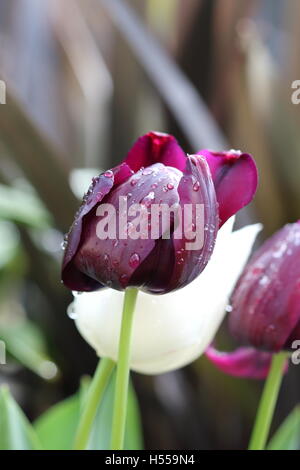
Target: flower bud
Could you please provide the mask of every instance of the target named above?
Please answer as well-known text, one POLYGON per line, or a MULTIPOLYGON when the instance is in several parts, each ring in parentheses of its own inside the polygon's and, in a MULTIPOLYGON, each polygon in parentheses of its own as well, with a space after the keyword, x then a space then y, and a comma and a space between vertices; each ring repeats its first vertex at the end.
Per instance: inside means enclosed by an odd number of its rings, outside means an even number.
POLYGON ((232 294, 229 321, 230 330, 239 341, 251 347, 239 348, 235 351, 227 353, 220 352, 211 346, 207 351, 207 356, 219 369, 228 374, 240 377, 263 378, 267 375, 273 354, 285 349, 289 351, 295 339, 300 339, 300 222, 285 226, 270 238, 256 251, 247 264, 232 294))
POLYGON ((240 278, 232 296, 232 310, 229 317, 231 331, 241 342, 249 344, 257 348, 272 352, 277 352, 282 349, 289 349, 293 341, 300 338, 300 222, 285 226, 263 244, 250 260, 240 278))

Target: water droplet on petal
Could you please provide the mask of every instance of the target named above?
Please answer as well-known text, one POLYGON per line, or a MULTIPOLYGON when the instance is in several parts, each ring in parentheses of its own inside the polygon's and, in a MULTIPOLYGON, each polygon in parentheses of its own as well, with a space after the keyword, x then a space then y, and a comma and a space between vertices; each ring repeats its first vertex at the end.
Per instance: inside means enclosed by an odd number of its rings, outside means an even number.
POLYGON ((149 207, 154 199, 155 199, 155 195, 154 192, 150 192, 148 195, 143 198, 142 203, 144 205, 147 207, 149 207))
POLYGON ((172 183, 168 183, 167 185, 167 189, 170 190, 174 189, 174 185, 172 183))
POLYGON ((196 181, 193 186, 193 190, 195 191, 199 191, 200 187, 200 182, 198 181, 196 181))
POLYGON ((67 245, 67 241, 65 239, 61 244, 61 249, 64 251, 66 249, 67 245))
POLYGON ((112 178, 113 176, 113 172, 110 170, 109 170, 105 172, 104 175, 104 176, 108 178, 112 178))
POLYGON ((122 287, 126 287, 127 285, 127 281, 128 283, 129 277, 125 274, 124 274, 120 276, 119 280, 121 284, 122 287))
POLYGON ((131 268, 136 268, 140 263, 140 257, 137 253, 133 253, 130 258, 129 260, 129 264, 131 268))
POLYGON ((70 319, 75 320, 78 318, 78 315, 75 309, 74 303, 71 303, 68 308, 67 310, 67 314, 70 319))
POLYGON ((265 275, 259 280, 259 284, 263 286, 267 285, 270 281, 268 276, 266 275, 265 275))

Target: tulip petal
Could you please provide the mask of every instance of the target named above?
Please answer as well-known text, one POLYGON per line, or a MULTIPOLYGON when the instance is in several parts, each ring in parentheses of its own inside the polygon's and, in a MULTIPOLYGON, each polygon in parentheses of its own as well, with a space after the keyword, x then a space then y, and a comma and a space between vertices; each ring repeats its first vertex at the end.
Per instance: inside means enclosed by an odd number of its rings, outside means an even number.
POLYGON ((186 155, 179 145, 174 137, 168 134, 156 132, 149 132, 149 133, 139 138, 128 153, 125 162, 136 173, 140 168, 149 166, 155 163, 162 163, 166 166, 170 166, 182 171, 184 170, 186 163, 186 155))
POLYGON ((257 189, 258 179, 258 174, 255 162, 251 155, 237 151, 231 150, 227 152, 215 152, 207 150, 202 150, 197 153, 204 156, 209 166, 211 172, 215 187, 219 208, 220 226, 230 217, 236 213, 250 202, 253 198, 257 189))
POLYGON ((231 298, 232 310, 229 318, 230 328, 235 337, 242 342, 267 351, 276 352, 284 348, 288 349, 296 332, 300 319, 300 223, 287 225, 266 241, 250 260, 239 280, 231 298))
POLYGON ((249 347, 241 347, 232 352, 221 352, 210 346, 205 353, 206 357, 216 366, 216 368, 228 375, 241 378, 262 379, 266 378, 270 369, 273 354, 266 352, 258 351, 257 349, 249 347))
POLYGON ((178 187, 179 201, 181 212, 185 218, 185 210, 188 204, 193 205, 193 212, 191 220, 191 227, 193 227, 191 235, 197 235, 193 240, 188 239, 183 229, 182 237, 177 238, 173 233, 174 261, 172 275, 165 292, 167 292, 176 288, 181 288, 195 279, 205 268, 211 256, 213 251, 218 230, 218 208, 215 191, 208 166, 204 158, 197 155, 193 156, 189 155, 187 161, 186 167, 178 187), (204 208, 202 214, 199 218, 195 211, 196 206, 204 208))
POLYGON ((91 278, 83 273, 74 266, 73 259, 79 246, 81 239, 84 218, 94 209, 111 190, 115 186, 119 185, 134 173, 125 162, 111 170, 105 172, 94 178, 90 187, 87 192, 79 209, 75 216, 74 221, 66 238, 65 250, 62 269, 62 280, 65 285, 72 290, 85 291, 92 291, 98 289, 103 286, 99 282, 91 278))

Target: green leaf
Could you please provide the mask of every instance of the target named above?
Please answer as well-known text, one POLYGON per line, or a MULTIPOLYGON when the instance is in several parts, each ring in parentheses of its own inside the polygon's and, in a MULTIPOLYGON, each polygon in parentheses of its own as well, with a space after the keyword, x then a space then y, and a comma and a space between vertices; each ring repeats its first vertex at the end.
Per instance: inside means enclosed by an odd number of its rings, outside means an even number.
POLYGON ((6 219, 21 223, 31 227, 44 228, 49 226, 51 217, 36 195, 33 192, 21 190, 17 188, 0 184, 0 218, 6 219))
MULTIPOLYGON (((44 414, 35 422, 34 427, 42 444, 45 449, 54 450, 68 450, 72 448, 75 436, 83 401, 87 394, 87 380, 83 385, 80 391, 75 395, 61 402, 54 406, 44 414)), ((102 450, 110 448, 110 444, 115 382, 115 373, 113 376, 104 394, 103 400, 98 409, 89 444, 87 449, 94 450, 102 450)), ((138 404, 132 384, 130 383, 128 401, 128 413, 125 440, 125 449, 130 450, 142 449, 142 437, 138 404)))
POLYGON ((32 450, 41 449, 38 439, 31 425, 22 411, 11 395, 7 387, 0 387, 0 450, 32 450))
POLYGON ((79 420, 80 404, 80 398, 78 393, 57 404, 44 413, 41 417, 37 419, 34 425, 37 434, 44 448, 48 450, 68 450, 72 448, 76 429, 79 420))
POLYGON ((300 450, 300 406, 297 406, 284 421, 271 440, 268 446, 268 450, 300 450))
MULTIPOLYGON (((109 384, 104 394, 103 400, 98 410, 91 436, 88 448, 94 450, 104 450, 110 448, 110 444, 112 424, 114 397, 116 373, 115 370, 109 384)), ((134 389, 132 384, 130 381, 128 397, 128 410, 125 434, 125 450, 138 450, 143 448, 142 432, 141 427, 141 423, 138 404, 134 389)))
POLYGON ((49 357, 44 337, 42 333, 36 325, 27 319, 12 321, 9 325, 2 321, 0 324, 0 339, 5 342, 7 351, 23 365, 37 374, 44 379, 49 380, 57 376, 58 370, 56 365, 49 357))

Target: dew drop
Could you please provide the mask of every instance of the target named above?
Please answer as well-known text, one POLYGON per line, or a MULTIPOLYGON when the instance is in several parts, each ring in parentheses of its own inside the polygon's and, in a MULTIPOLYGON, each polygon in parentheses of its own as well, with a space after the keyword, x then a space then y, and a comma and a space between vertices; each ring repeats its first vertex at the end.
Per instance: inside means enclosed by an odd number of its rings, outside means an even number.
POLYGON ((112 178, 113 176, 113 172, 110 170, 109 170, 105 172, 104 175, 104 176, 108 178, 112 178))
POLYGON ((68 243, 67 240, 64 240, 61 244, 61 248, 64 252, 66 250, 67 244, 68 243))
POLYGON ((154 199, 155 199, 155 195, 154 192, 150 192, 148 195, 143 198, 142 203, 144 205, 147 207, 149 207, 154 199))
POLYGON ((199 192, 200 186, 200 182, 198 181, 196 181, 193 186, 193 190, 197 192, 198 190, 199 192))
POLYGON ((136 179, 132 179, 130 183, 132 187, 133 185, 133 187, 137 184, 138 180, 136 179))
POLYGON ((172 183, 168 183, 167 185, 167 189, 170 190, 174 189, 174 185, 172 183))
POLYGON ((119 279, 120 282, 123 287, 125 287, 126 286, 129 279, 129 277, 125 274, 124 274, 120 276, 119 279))
POLYGON ((133 253, 130 258, 129 260, 129 264, 131 268, 136 268, 140 263, 140 257, 137 253, 133 253))
POLYGON ((76 312, 75 307, 73 302, 72 304, 70 304, 67 310, 67 314, 70 319, 75 320, 78 318, 78 314, 76 312))
POLYGON ((265 275, 259 280, 259 284, 262 286, 264 286, 268 284, 269 282, 269 277, 266 275, 265 275))

